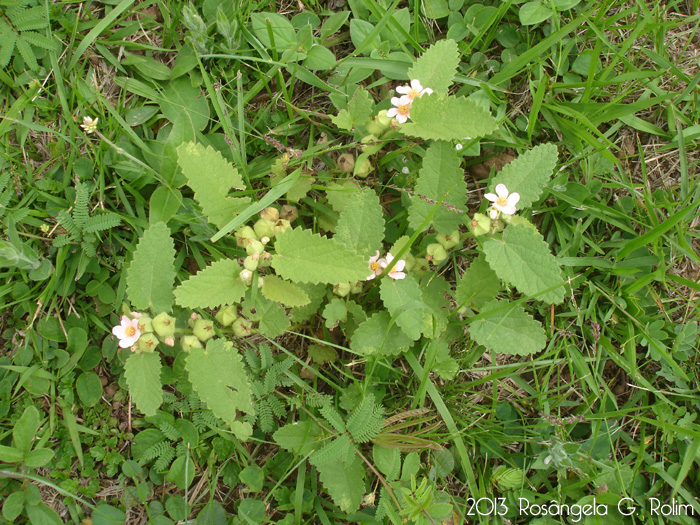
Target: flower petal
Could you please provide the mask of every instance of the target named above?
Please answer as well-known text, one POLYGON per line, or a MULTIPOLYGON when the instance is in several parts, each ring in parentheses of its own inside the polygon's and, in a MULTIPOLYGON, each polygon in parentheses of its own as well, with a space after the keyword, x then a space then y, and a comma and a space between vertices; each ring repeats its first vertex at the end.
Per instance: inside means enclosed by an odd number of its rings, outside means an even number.
POLYGON ((507 204, 514 207, 519 201, 521 196, 517 193, 513 193, 508 196, 507 200, 507 204))
POLYGON ((420 92, 423 89, 421 84, 419 80, 418 79, 414 79, 412 80, 411 81, 411 88, 416 91, 420 92))
POLYGON ((492 193, 488 193, 483 196, 486 198, 486 199, 492 202, 496 202, 497 201, 499 197, 496 195, 492 193))
POLYGON ((404 104, 406 103, 402 101, 406 95, 401 96, 403 97, 392 97, 391 100, 391 104, 398 107, 400 105, 404 104))
POLYGON ((402 94, 408 94, 411 88, 409 87, 411 86, 405 86, 401 85, 403 86, 397 86, 396 88, 396 92, 402 94))
POLYGON ((387 117, 394 117, 396 116, 398 112, 398 108, 397 107, 393 107, 389 109, 386 114, 387 117))
POLYGON ((404 279, 406 276, 407 275, 403 272, 394 272, 389 274, 390 277, 396 280, 404 279))
POLYGON ((516 213, 516 209, 515 206, 507 205, 500 208, 503 213, 508 215, 512 215, 516 213))
POLYGON ((404 260, 399 260, 395 265, 393 271, 396 272, 401 272, 404 270, 406 263, 406 261, 404 260))
POLYGON ((509 192, 508 191, 507 187, 503 184, 498 184, 495 189, 496 192, 498 196, 504 198, 508 197, 509 192))
POLYGON ((430 95, 434 92, 433 91, 431 88, 426 88, 422 91, 421 96, 425 94, 430 95))
POLYGON ((396 120, 401 124, 407 122, 408 118, 407 115, 403 114, 399 114, 396 116, 396 120))
POLYGON ((120 325, 119 325, 112 328, 112 332, 116 337, 120 339, 120 340, 125 338, 126 336, 125 330, 126 328, 120 325))

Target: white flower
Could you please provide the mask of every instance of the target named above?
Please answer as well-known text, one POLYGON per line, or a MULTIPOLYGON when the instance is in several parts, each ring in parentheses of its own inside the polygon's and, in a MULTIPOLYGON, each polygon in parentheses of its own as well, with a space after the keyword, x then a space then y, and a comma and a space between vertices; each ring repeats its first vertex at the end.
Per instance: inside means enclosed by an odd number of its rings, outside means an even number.
POLYGON ((369 268, 373 273, 367 277, 366 280, 371 280, 382 273, 384 266, 381 264, 386 261, 383 259, 379 259, 380 252, 377 250, 375 256, 369 258, 369 268))
POLYGON ((97 129, 98 118, 93 119, 88 116, 84 116, 83 119, 83 123, 80 125, 84 130, 87 134, 93 134, 97 129))
POLYGON ((403 174, 409 174, 410 172, 409 168, 406 166, 404 166, 401 171, 402 171, 403 174))
POLYGON ((420 98, 424 94, 432 94, 433 90, 429 88, 423 88, 419 80, 415 79, 411 81, 410 85, 402 86, 398 86, 395 90, 399 93, 406 96, 412 102, 416 97, 420 98))
POLYGON ((380 265, 384 268, 390 267, 388 276, 396 280, 403 279, 407 276, 403 271, 406 264, 406 260, 398 260, 396 263, 392 264, 393 259, 394 259, 393 255, 389 253, 385 260, 380 261, 380 265))
POLYGON ((485 198, 492 202, 495 209, 507 215, 512 215, 516 213, 516 209, 515 206, 520 199, 520 195, 516 193, 509 194, 508 190, 504 184, 500 184, 495 187, 496 194, 489 193, 485 195, 485 198))
POLYGON ((121 319, 120 325, 113 327, 112 332, 120 340, 118 345, 122 348, 132 347, 137 342, 140 337, 141 333, 138 328, 138 319, 131 319, 124 315, 121 319))
POLYGON ((409 97, 405 95, 401 97, 393 97, 390 102, 396 107, 393 107, 388 110, 386 115, 389 117, 395 117, 399 123, 405 123, 410 116, 411 99, 407 98, 409 97))

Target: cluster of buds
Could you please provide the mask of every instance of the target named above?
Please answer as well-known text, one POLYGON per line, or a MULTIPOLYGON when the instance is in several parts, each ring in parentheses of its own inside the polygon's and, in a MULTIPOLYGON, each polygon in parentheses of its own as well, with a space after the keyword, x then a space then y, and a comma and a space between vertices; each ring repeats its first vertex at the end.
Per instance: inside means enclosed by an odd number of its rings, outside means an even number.
POLYGON ((123 315, 120 320, 120 325, 113 327, 112 332, 119 340, 119 347, 124 348, 130 348, 133 353, 153 353, 160 342, 172 347, 174 345, 175 319, 165 313, 161 313, 154 318, 138 312, 130 312, 129 316, 123 315))
POLYGON ((459 245, 460 241, 460 235, 459 230, 455 230, 449 234, 439 234, 435 237, 438 242, 429 244, 426 249, 426 261, 436 266, 440 264, 447 259, 449 250, 459 245))
MULTIPOLYGON (((259 219, 252 226, 244 226, 237 230, 235 234, 238 245, 245 248, 247 255, 243 262, 244 269, 240 274, 240 279, 248 286, 252 285, 253 273, 262 267, 269 267, 271 263, 271 254, 266 251, 266 245, 277 235, 287 230, 298 216, 296 208, 292 206, 284 205, 280 211, 273 207, 268 207, 261 211, 259 219)), ((258 284, 262 286, 260 278, 258 284)))
POLYGON ((510 222, 511 219, 516 212, 516 205, 520 199, 519 193, 510 193, 504 184, 498 184, 495 189, 496 194, 488 193, 484 197, 492 203, 487 210, 488 216, 480 213, 476 213, 471 221, 468 223, 472 232, 475 236, 479 236, 484 235, 490 232, 498 232, 502 227, 501 219, 506 222, 510 222))

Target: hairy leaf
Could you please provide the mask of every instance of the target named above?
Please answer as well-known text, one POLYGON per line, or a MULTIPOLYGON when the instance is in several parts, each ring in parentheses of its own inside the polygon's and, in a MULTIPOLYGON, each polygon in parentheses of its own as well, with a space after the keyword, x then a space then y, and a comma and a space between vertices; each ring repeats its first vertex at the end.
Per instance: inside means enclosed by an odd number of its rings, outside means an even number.
POLYGON ((462 140, 466 137, 474 138, 483 136, 493 132, 497 129, 496 120, 481 106, 463 97, 458 97, 434 94, 423 96, 414 100, 410 110, 411 122, 401 125, 401 132, 413 137, 448 141, 455 140, 462 140))
POLYGON ((135 353, 131 354, 124 365, 126 382, 133 400, 139 410, 146 416, 154 416, 157 410, 161 405, 163 401, 163 396, 162 385, 160 377, 162 367, 160 356, 156 351, 152 353, 135 353))
POLYGON ((368 258, 374 254, 376 250, 380 249, 384 236, 384 220, 379 198, 373 189, 365 188, 361 191, 350 194, 344 210, 340 214, 334 239, 342 243, 350 249, 368 258))
POLYGON ((235 168, 217 151, 210 146, 205 147, 200 144, 189 142, 180 145, 177 149, 178 162, 185 176, 188 180, 188 185, 194 190, 196 198, 210 222, 221 228, 234 218, 251 200, 246 197, 235 198, 227 196, 231 188, 241 189, 245 187, 241 176, 235 168))
POLYGON ((237 262, 232 259, 223 259, 215 262, 188 279, 175 289, 175 299, 178 305, 188 308, 213 308, 224 305, 231 305, 238 302, 244 294, 247 288, 239 276, 241 269, 237 262))
POLYGON ((273 275, 264 276, 264 283, 262 289, 262 293, 267 299, 281 303, 289 307, 297 307, 307 305, 310 301, 308 295, 298 286, 290 282, 273 275))
MULTIPOLYGON (((469 334, 478 343, 494 351, 510 354, 527 355, 540 351, 545 347, 547 339, 542 325, 531 317, 521 306, 512 305, 507 308, 489 315, 470 324, 469 334)), ((487 313, 497 308, 507 305, 506 301, 495 300, 485 305, 482 311, 487 313)))
POLYGON ((563 277, 559 266, 549 247, 539 232, 525 225, 514 225, 510 224, 505 230, 501 238, 492 238, 484 243, 483 250, 487 261, 498 277, 514 286, 523 293, 529 296, 534 296, 543 301, 556 304, 561 303, 564 298, 564 287, 560 286, 543 294, 537 295, 544 290, 562 283, 563 277))
POLYGON ((501 289, 501 281, 489 266, 483 254, 475 259, 464 273, 457 284, 456 293, 456 299, 458 303, 463 304, 468 307, 480 308, 487 302, 493 300, 501 289))
POLYGON ((296 228, 289 229, 276 237, 275 248, 277 253, 272 260, 272 267, 284 278, 298 282, 323 283, 336 284, 364 280, 368 274, 368 262, 364 257, 350 250, 335 240, 322 237, 305 229, 296 228))
POLYGON ((510 193, 519 192, 520 199, 516 206, 520 209, 528 208, 539 198, 551 176, 558 159, 557 147, 552 144, 542 144, 533 148, 506 165, 494 178, 488 189, 493 193, 497 184, 504 184, 510 193))
POLYGON ((241 355, 233 346, 233 344, 222 339, 213 339, 208 342, 206 349, 200 348, 193 348, 187 357, 185 367, 189 375, 190 382, 200 398, 211 409, 214 414, 230 425, 235 436, 241 440, 247 440, 253 432, 250 424, 239 420, 237 414, 238 410, 247 414, 254 414, 254 410, 249 380, 244 368, 241 355))
POLYGON ((336 461, 319 465, 316 467, 319 472, 321 481, 324 487, 328 492, 333 500, 344 512, 349 513, 357 511, 361 505, 365 490, 365 475, 362 461, 356 454, 352 460, 345 463, 341 461, 336 461))
POLYGON ((132 262, 127 272, 127 293, 132 304, 139 310, 144 310, 150 307, 156 312, 170 311, 173 303, 173 285, 175 277, 175 270, 174 266, 175 252, 174 243, 170 235, 170 231, 165 223, 160 222, 150 226, 144 233, 135 250, 132 262))
POLYGON ((432 88, 436 94, 447 94, 449 88, 452 84, 456 74, 460 56, 458 46, 454 40, 444 39, 435 43, 424 53, 419 57, 414 65, 408 71, 409 80, 415 79, 419 80, 423 88, 432 88))
POLYGON ((464 210, 467 198, 467 188, 464 179, 464 173, 460 166, 460 158, 451 144, 444 141, 435 141, 428 147, 414 192, 409 210, 409 224, 413 229, 417 230, 436 205, 436 203, 441 203, 433 216, 431 223, 438 233, 450 233, 459 227, 463 220, 463 213, 448 208, 451 206, 460 210, 464 210))
POLYGON ((390 328, 391 317, 387 311, 379 311, 364 322, 353 332, 350 345, 351 350, 361 355, 370 355, 374 354, 385 355, 397 355, 408 349, 413 345, 413 341, 394 323, 390 328))
POLYGON ((421 334, 424 316, 428 308, 422 300, 422 294, 419 285, 411 275, 407 275, 405 279, 397 280, 384 277, 380 286, 380 294, 382 301, 396 323, 411 340, 418 340, 421 334))

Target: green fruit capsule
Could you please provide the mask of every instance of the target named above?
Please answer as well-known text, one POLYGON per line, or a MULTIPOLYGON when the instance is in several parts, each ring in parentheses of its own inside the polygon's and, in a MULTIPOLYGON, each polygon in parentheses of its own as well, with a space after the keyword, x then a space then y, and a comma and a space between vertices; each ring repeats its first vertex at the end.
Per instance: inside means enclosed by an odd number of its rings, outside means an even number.
POLYGON ((352 287, 350 283, 340 283, 336 285, 335 285, 332 292, 340 297, 344 297, 347 296, 350 292, 352 287))
POLYGON ((456 230, 451 233, 447 235, 445 234, 438 234, 435 239, 446 249, 444 250, 449 250, 457 246, 460 241, 460 237, 459 230, 456 230))
POLYGON ((248 320, 244 318, 240 317, 233 323, 232 327, 233 333, 238 337, 246 337, 252 334, 252 323, 248 320))
POLYGON ((152 324, 152 319, 149 315, 142 314, 138 319, 138 328, 141 333, 149 333, 154 331, 152 324))
POLYGON ((243 264, 246 270, 248 270, 251 272, 257 270, 259 263, 260 259, 259 254, 256 253, 245 258, 243 264))
POLYGON ((440 243, 434 243, 427 246, 427 254, 426 259, 433 263, 431 264, 437 265, 447 259, 447 253, 445 249, 440 243))
POLYGON ((151 333, 143 334, 139 339, 136 344, 136 353, 153 353, 157 347, 159 341, 156 336, 151 333))
POLYGON ((168 314, 164 312, 162 312, 153 319, 151 323, 153 329, 158 336, 163 337, 171 337, 175 334, 176 328, 176 320, 168 314))
POLYGON ((222 326, 227 327, 231 325, 238 317, 238 312, 236 306, 233 305, 220 309, 215 318, 222 326))
POLYGON ((201 341, 204 342, 206 341, 215 335, 213 321, 210 320, 198 319, 195 323, 193 330, 193 334, 201 341))
POLYGON ((480 213, 476 213, 473 218, 468 224, 472 232, 475 236, 479 236, 483 235, 487 233, 491 230, 492 224, 491 219, 487 216, 480 213))
POLYGON ((244 226, 235 233, 235 237, 239 246, 244 246, 246 240, 251 239, 257 239, 255 232, 250 226, 244 226))
POLYGON ((288 229, 291 225, 289 221, 285 219, 279 219, 275 224, 274 230, 274 234, 276 235, 280 233, 282 233, 288 229))
POLYGON ((181 338, 181 346, 184 351, 187 352, 194 348, 203 348, 202 344, 198 338, 193 335, 186 335, 181 338))
POLYGON ((248 255, 252 255, 256 253, 259 254, 264 251, 264 246, 259 240, 249 239, 248 238, 246 246, 246 251, 248 255))
POLYGON ((277 209, 273 207, 267 207, 260 212, 260 218, 266 220, 270 221, 274 223, 278 220, 280 215, 277 209))
POLYGON ((274 230, 275 222, 265 219, 260 218, 253 226, 255 232, 259 239, 266 237, 270 237, 274 236, 274 230))
POLYGON ((361 163, 355 167, 354 175, 361 178, 366 178, 374 169, 371 162, 369 158, 365 158, 361 163))

